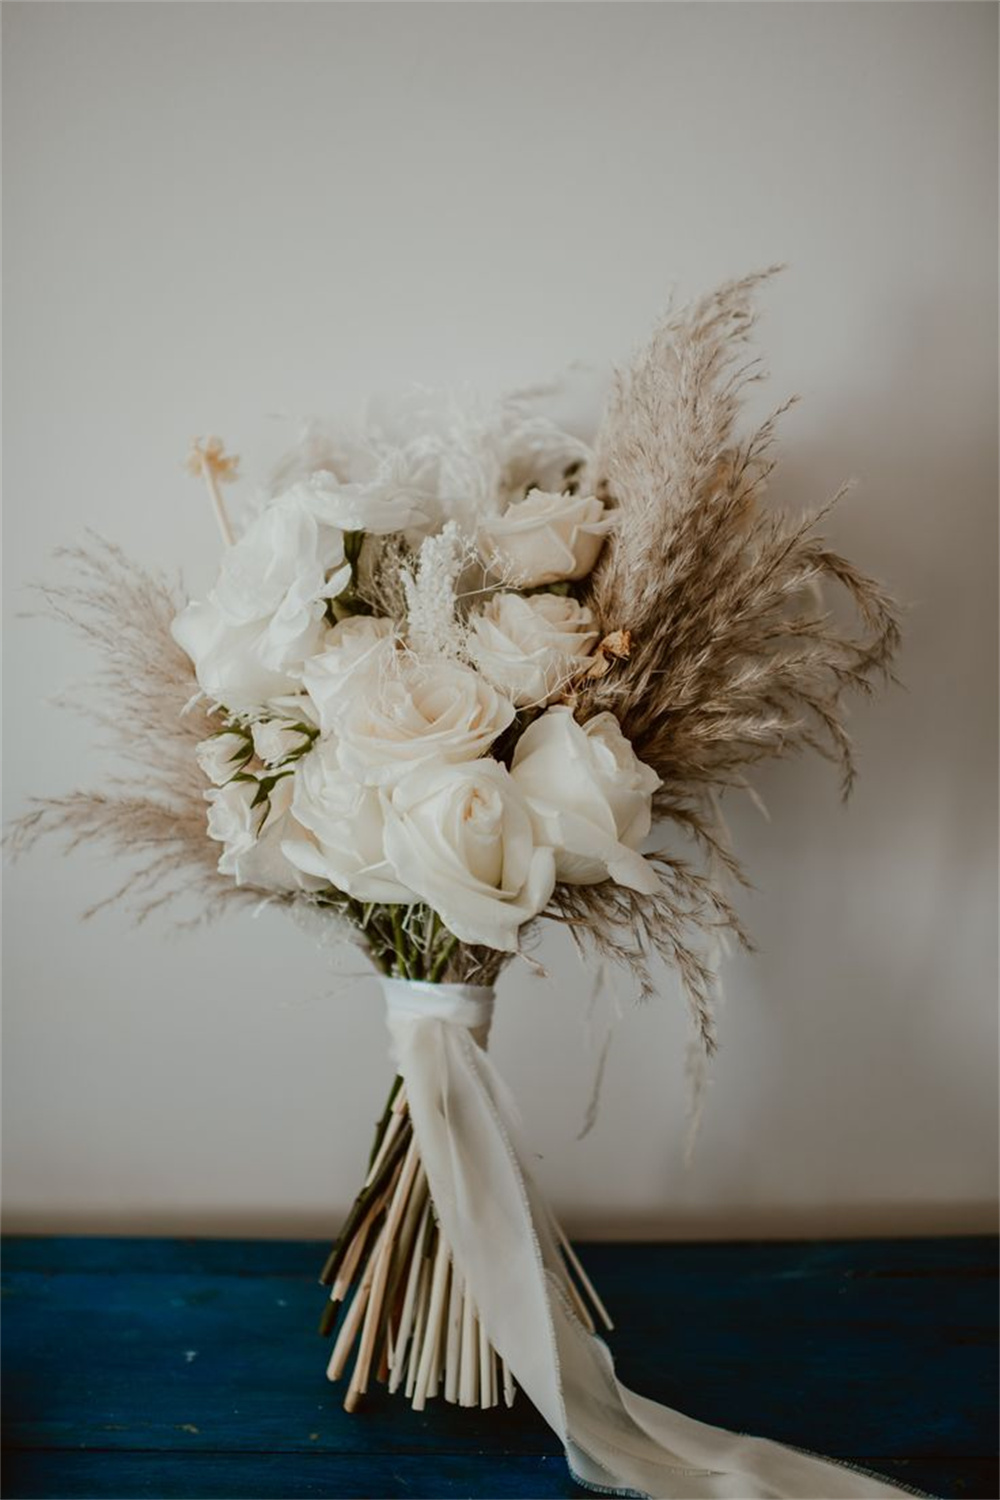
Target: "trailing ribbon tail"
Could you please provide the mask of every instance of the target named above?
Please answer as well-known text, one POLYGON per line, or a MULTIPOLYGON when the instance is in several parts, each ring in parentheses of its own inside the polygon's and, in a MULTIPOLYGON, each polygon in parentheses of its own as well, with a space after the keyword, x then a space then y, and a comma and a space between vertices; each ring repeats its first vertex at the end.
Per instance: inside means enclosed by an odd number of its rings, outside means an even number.
POLYGON ((389 1027, 396 1064, 405 1083, 414 1132, 439 1220, 491 1341, 533 1403, 562 1440, 573 1477, 598 1492, 638 1497, 642 1500, 870 1500, 910 1493, 879 1477, 763 1439, 728 1432, 693 1419, 632 1392, 617 1381, 608 1347, 583 1327, 572 1308, 550 1213, 530 1174, 517 1138, 516 1113, 506 1087, 484 1051, 493 1010, 493 991, 482 987, 385 980, 389 1027))

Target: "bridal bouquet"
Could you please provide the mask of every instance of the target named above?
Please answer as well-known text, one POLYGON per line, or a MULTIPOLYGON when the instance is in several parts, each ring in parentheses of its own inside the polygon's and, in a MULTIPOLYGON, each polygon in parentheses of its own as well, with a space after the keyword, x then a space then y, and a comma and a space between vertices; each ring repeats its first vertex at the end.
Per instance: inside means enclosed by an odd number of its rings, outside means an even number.
POLYGON ((895 613, 885 593, 816 535, 817 516, 789 518, 764 503, 776 417, 742 436, 736 429, 741 391, 760 371, 743 353, 753 320, 751 276, 666 319, 614 387, 602 422, 589 443, 560 429, 525 398, 484 404, 421 392, 354 431, 310 428, 252 514, 234 528, 221 491, 237 467, 215 438, 196 444, 190 465, 206 479, 225 544, 216 582, 205 599, 186 602, 105 544, 72 553, 73 583, 44 591, 51 610, 79 625, 102 647, 112 707, 99 716, 135 770, 101 791, 39 801, 14 830, 20 847, 49 831, 141 858, 122 891, 143 915, 175 897, 195 898, 199 917, 241 900, 269 900, 315 913, 363 950, 383 980, 396 1076, 361 1190, 320 1277, 330 1290, 320 1328, 334 1337, 328 1375, 346 1378, 349 1410, 378 1379, 420 1407, 436 1395, 465 1406, 511 1401, 518 1382, 562 1438, 575 1477, 601 1491, 661 1496, 894 1494, 888 1484, 757 1439, 728 1435, 649 1402, 620 1386, 596 1327, 608 1314, 531 1178, 506 1092, 486 1053, 496 980, 543 920, 565 923, 578 945, 622 966, 650 993, 654 958, 677 966, 704 1050, 714 1048, 712 955, 722 931, 744 938, 728 893, 741 871, 726 839, 719 801, 761 759, 815 747, 853 775, 842 701, 886 675, 898 639, 895 613), (847 608, 824 600, 824 584, 836 584, 847 608))

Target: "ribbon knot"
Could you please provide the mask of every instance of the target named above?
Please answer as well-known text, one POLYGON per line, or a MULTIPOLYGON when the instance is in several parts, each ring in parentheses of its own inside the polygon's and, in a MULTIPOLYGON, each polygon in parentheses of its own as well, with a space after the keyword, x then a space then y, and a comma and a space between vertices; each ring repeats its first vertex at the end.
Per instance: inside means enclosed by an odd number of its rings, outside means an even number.
POLYGON ((395 1032, 397 1023, 437 1021, 469 1031, 481 1048, 486 1046, 493 1016, 495 993, 492 987, 463 984, 444 984, 388 978, 381 981, 386 1001, 390 1032, 395 1032))

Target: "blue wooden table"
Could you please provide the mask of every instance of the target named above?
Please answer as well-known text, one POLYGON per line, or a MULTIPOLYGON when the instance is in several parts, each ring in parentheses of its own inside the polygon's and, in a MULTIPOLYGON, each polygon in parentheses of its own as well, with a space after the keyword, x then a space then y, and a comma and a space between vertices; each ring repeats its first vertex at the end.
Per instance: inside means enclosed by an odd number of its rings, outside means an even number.
MULTIPOLYGON (((8 1240, 5 1245, 3 1346, 5 1439, 3 1493, 7 1500, 35 1497, 241 1497, 542 1497, 583 1495, 568 1477, 555 1439, 521 1395, 512 1411, 468 1412, 434 1402, 422 1415, 379 1391, 353 1418, 341 1411, 342 1390, 324 1381, 327 1347, 313 1332, 324 1295, 315 1281, 325 1248, 311 1243, 60 1238, 8 1240)), ((897 1482, 939 1496, 997 1497, 996 1242, 964 1238, 795 1244, 589 1245, 582 1254, 619 1326, 611 1339, 621 1376, 631 1387, 708 1421, 772 1437, 882 1472, 897 1482)))

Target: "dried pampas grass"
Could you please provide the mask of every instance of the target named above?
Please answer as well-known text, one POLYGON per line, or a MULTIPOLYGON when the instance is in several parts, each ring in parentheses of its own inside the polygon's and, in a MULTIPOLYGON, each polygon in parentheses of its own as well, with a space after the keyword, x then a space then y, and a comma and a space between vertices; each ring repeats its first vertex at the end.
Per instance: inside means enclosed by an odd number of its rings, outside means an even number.
POLYGON ((654 800, 655 819, 693 839, 705 862, 703 875, 673 862, 664 872, 663 893, 649 899, 603 885, 560 894, 561 906, 605 955, 627 963, 649 987, 648 950, 678 965, 705 1045, 712 1046, 710 970, 698 955, 698 942, 721 924, 745 941, 724 894, 726 883, 743 878, 718 814, 718 794, 746 786, 746 770, 759 761, 811 748, 840 763, 845 796, 854 777, 851 743, 843 722, 849 692, 867 693, 888 677, 899 640, 898 613, 884 589, 827 546, 816 529, 834 502, 805 519, 764 508, 777 420, 790 401, 744 438, 735 432, 742 394, 763 372, 745 350, 755 321, 753 295, 776 268, 729 284, 662 322, 629 369, 619 375, 596 444, 596 471, 620 518, 584 594, 605 631, 628 630, 629 654, 580 686, 575 700, 579 718, 612 711, 635 750, 664 780, 654 800), (821 603, 824 583, 838 584, 853 617, 846 627, 821 603))
POLYGON ((15 856, 32 848, 41 837, 54 836, 67 851, 85 845, 134 862, 129 878, 85 913, 88 917, 114 901, 126 904, 140 922, 157 909, 181 901, 195 909, 190 921, 206 920, 237 902, 260 901, 262 893, 238 887, 217 871, 218 850, 206 834, 205 779, 195 758, 195 745, 218 728, 201 700, 191 661, 172 638, 171 623, 185 601, 179 588, 130 560, 119 547, 93 535, 83 544, 56 554, 68 574, 65 584, 38 586, 38 614, 69 625, 96 653, 101 663, 94 677, 58 701, 90 718, 100 728, 104 745, 121 758, 125 769, 100 791, 77 790, 62 797, 32 798, 27 812, 12 824, 5 843, 15 856))

